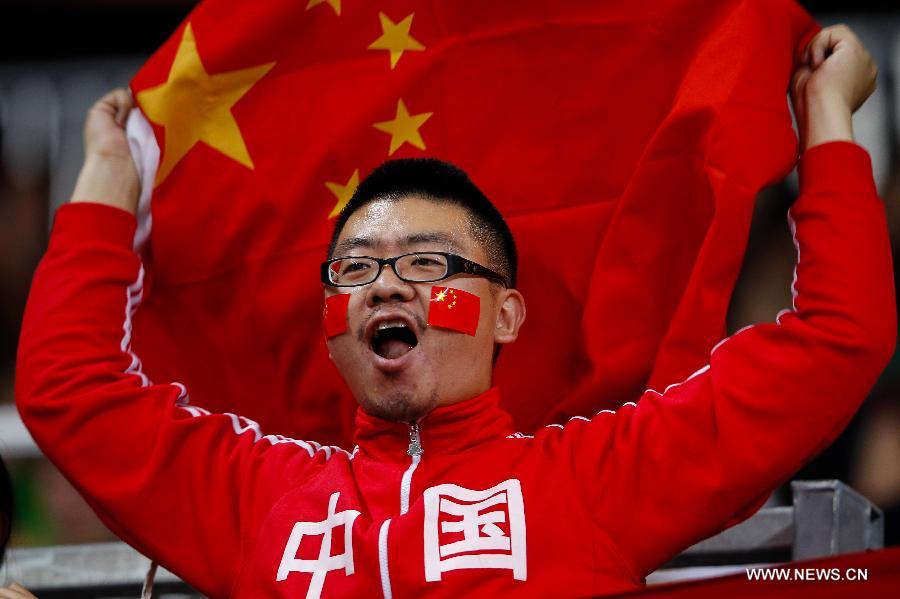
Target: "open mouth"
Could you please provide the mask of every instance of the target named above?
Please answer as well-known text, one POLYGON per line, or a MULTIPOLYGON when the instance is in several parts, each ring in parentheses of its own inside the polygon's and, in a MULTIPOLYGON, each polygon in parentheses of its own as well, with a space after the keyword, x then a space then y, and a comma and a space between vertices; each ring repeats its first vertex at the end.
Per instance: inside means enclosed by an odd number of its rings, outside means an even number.
POLYGON ((414 331, 404 322, 400 320, 390 320, 379 323, 372 337, 371 346, 373 352, 384 359, 396 359, 401 357, 418 345, 418 339, 414 331))

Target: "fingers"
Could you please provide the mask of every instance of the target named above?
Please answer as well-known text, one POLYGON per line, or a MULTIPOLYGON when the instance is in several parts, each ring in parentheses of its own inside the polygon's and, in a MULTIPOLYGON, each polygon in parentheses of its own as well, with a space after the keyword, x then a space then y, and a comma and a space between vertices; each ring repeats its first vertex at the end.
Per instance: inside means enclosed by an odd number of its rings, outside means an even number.
POLYGON ((111 115, 118 126, 124 127, 127 117, 134 105, 130 90, 123 88, 117 88, 106 94, 94 105, 93 109, 100 110, 111 115))
POLYGON ((810 61, 809 63, 813 68, 817 68, 824 60, 826 55, 826 51, 831 49, 831 30, 824 29, 812 39, 809 46, 810 61))
POLYGON ((853 31, 847 25, 840 24, 824 28, 810 41, 804 54, 805 62, 814 69, 820 66, 829 55, 843 42, 848 42, 854 45, 861 47, 861 43, 853 31))

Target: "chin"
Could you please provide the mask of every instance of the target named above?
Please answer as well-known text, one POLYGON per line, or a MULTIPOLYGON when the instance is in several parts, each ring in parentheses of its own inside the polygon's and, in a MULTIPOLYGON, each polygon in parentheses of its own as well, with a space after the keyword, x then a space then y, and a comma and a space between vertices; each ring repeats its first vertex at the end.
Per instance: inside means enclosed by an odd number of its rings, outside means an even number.
POLYGON ((380 392, 371 393, 363 393, 359 398, 359 402, 365 411, 371 414, 390 421, 407 422, 415 422, 427 414, 438 405, 439 401, 436 391, 429 391, 402 389, 391 389, 380 392))

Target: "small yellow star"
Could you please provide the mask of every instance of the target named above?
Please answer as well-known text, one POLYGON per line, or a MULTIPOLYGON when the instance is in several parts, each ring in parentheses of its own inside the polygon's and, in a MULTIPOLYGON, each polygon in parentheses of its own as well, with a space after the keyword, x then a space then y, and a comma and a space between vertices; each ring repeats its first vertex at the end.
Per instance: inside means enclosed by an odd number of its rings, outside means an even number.
POLYGON ((336 196, 337 202, 328 216, 329 219, 336 217, 348 203, 359 184, 359 169, 355 169, 347 183, 343 185, 338 183, 330 182, 325 183, 326 187, 336 196))
POLYGON ((447 291, 448 290, 444 289, 440 291, 439 291, 432 301, 439 302, 440 302, 444 301, 446 297, 447 291))
POLYGON ((203 142, 248 168, 253 170, 253 163, 231 109, 276 63, 272 63, 212 75, 207 73, 200 59, 192 27, 189 23, 185 29, 166 83, 138 92, 137 100, 147 119, 165 128, 165 137, 162 160, 158 169, 155 184, 161 183, 181 159, 199 142, 203 142))
POLYGON ((434 114, 430 112, 414 115, 410 115, 402 99, 399 99, 397 105, 395 118, 391 121, 377 122, 373 126, 377 129, 391 135, 389 155, 391 155, 406 142, 416 147, 424 150, 426 146, 419 132, 419 128, 434 114))
POLYGON ((318 5, 326 3, 332 7, 338 16, 341 14, 341 0, 309 0, 309 1, 305 10, 309 10, 314 7, 318 5))
POLYGON ((388 50, 390 54, 390 65, 393 70, 405 50, 421 51, 426 48, 409 34, 414 13, 410 14, 398 23, 395 23, 381 11, 379 17, 383 34, 367 48, 378 50, 388 50))

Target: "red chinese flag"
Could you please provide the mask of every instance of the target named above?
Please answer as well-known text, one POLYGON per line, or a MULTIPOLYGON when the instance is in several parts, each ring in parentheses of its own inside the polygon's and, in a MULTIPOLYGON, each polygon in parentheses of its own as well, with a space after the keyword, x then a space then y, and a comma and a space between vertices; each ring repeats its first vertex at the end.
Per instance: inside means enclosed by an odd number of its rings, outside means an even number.
POLYGON ((347 313, 350 294, 342 293, 326 297, 323 313, 323 323, 326 337, 329 338, 339 335, 347 331, 347 313))
POLYGON ((264 430, 334 443, 347 441, 355 403, 330 361, 317 325, 323 296, 318 271, 336 215, 360 179, 387 158, 434 156, 462 166, 508 218, 521 250, 520 288, 528 304, 528 318, 517 343, 503 351, 495 377, 521 430, 635 399, 646 386, 663 387, 705 364, 711 347, 722 337, 729 296, 742 261, 755 193, 791 170, 797 151, 786 99, 795 48, 816 29, 807 14, 790 0, 661 0, 650 7, 626 1, 351 0, 242 2, 204 1, 137 74, 131 85, 146 122, 135 119, 130 128, 145 172, 139 244, 149 271, 144 303, 136 317, 134 343, 152 379, 183 381, 198 406, 241 413, 259 421, 264 430))
POLYGON ((468 334, 475 336, 480 315, 480 299, 477 295, 458 289, 447 287, 433 286, 431 290, 431 297, 429 307, 428 324, 468 334))

